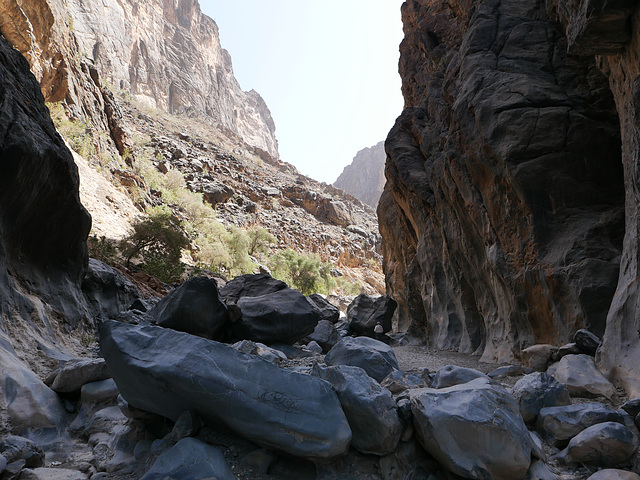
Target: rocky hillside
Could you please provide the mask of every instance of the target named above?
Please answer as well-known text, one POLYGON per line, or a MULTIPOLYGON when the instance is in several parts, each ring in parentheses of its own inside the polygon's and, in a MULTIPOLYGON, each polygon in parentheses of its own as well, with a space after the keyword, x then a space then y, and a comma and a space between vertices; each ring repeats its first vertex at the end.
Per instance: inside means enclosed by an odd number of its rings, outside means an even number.
POLYGON ((518 356, 521 348, 534 343, 562 344, 581 325, 606 335, 600 362, 629 387, 630 371, 639 359, 637 300, 637 202, 638 130, 635 115, 639 24, 637 4, 627 1, 580 10, 577 3, 497 1, 449 2, 410 0, 402 8, 405 33, 400 64, 406 108, 387 138, 387 183, 379 208, 387 286, 400 305, 399 325, 420 335, 436 347, 484 354, 485 358, 510 359, 518 356))
POLYGON ((101 3, 77 1, 41 0, 26 2, 7 0, 0 5, 0 33, 28 58, 47 101, 65 100, 71 113, 76 117, 85 116, 98 128, 111 127, 111 133, 122 151, 128 145, 125 132, 119 132, 111 119, 110 96, 105 90, 126 92, 138 100, 168 113, 184 113, 194 117, 202 117, 215 126, 237 135, 247 144, 265 151, 277 159, 278 154, 274 123, 265 102, 255 91, 243 92, 233 74, 230 55, 220 45, 218 28, 214 21, 202 13, 197 0, 170 2, 158 0, 147 2, 109 0, 101 3))
POLYGON ((386 159, 386 154, 384 150, 384 142, 381 142, 370 148, 366 148, 358 152, 350 165, 346 166, 341 174, 333 185, 349 193, 368 205, 376 209, 386 181, 384 174, 384 167, 386 159))

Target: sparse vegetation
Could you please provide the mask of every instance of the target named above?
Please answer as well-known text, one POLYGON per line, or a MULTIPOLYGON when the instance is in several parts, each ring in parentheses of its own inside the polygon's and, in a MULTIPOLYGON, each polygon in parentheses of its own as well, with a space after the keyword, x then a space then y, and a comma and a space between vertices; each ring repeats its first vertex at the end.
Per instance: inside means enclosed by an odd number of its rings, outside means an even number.
POLYGON ((287 283, 305 295, 316 293, 329 294, 336 284, 330 273, 331 266, 325 263, 316 255, 307 256, 298 253, 291 249, 287 249, 279 253, 273 257, 269 265, 273 276, 287 283))

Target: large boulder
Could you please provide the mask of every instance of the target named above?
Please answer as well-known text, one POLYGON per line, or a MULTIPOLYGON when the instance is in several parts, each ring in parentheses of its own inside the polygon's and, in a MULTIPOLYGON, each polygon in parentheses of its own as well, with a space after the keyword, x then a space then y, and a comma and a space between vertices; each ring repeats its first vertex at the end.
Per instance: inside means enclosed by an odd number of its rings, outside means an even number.
POLYGON ((332 366, 341 365, 348 365, 360 367, 366 371, 368 375, 377 381, 380 382, 393 371, 399 368, 393 349, 384 343, 367 337, 360 337, 354 338, 348 337, 343 339, 330 350, 325 357, 325 363, 332 366))
POLYGON ((245 339, 268 344, 275 343, 281 343, 292 344, 313 332, 318 323, 320 316, 316 308, 309 303, 304 295, 294 290, 287 288, 276 292, 260 296, 244 296, 239 299, 237 305, 242 313, 242 317, 232 323, 232 333, 236 338, 245 339))
POLYGON ((398 413, 397 405, 389 391, 367 375, 365 371, 359 367, 343 365, 332 367, 325 367, 315 364, 312 370, 312 374, 330 382, 337 393, 353 434, 352 447, 366 454, 387 455, 393 452, 398 445, 403 429, 398 413))
POLYGON ((434 374, 431 387, 436 389, 449 387, 460 384, 466 383, 477 378, 488 378, 486 375, 479 371, 474 369, 452 365, 448 365, 441 368, 434 374))
POLYGON ((640 475, 629 471, 614 469, 603 469, 590 476, 587 480, 640 480, 640 475))
POLYGON ((236 304, 241 297, 255 297, 277 292, 289 288, 287 284, 274 278, 267 274, 247 274, 236 277, 224 285, 220 290, 220 295, 227 304, 236 304))
POLYGON ((566 386, 572 396, 596 396, 598 395, 610 398, 615 394, 615 388, 603 375, 596 367, 592 356, 581 354, 579 355, 566 355, 558 362, 549 367, 548 373, 566 386))
POLYGON ((340 318, 340 310, 335 306, 328 301, 323 295, 317 294, 311 294, 307 298, 319 311, 321 320, 327 320, 334 324, 337 323, 340 318))
POLYGON ((630 460, 638 448, 638 437, 622 424, 615 422, 604 422, 589 427, 571 439, 566 449, 562 452, 561 456, 565 461, 599 467, 616 467, 630 460))
POLYGON ((524 478, 530 465, 532 449, 530 435, 520 415, 519 408, 512 396, 503 388, 484 378, 478 378, 470 382, 443 389, 428 388, 412 390, 410 396, 416 434, 422 446, 448 470, 464 478, 482 480, 511 480, 524 478))
POLYGON ((148 325, 138 326, 109 321, 102 325, 100 333, 100 347, 122 395, 131 406, 167 417, 174 421, 186 410, 191 410, 210 423, 224 425, 244 437, 262 446, 283 451, 295 456, 310 458, 329 458, 346 453, 351 439, 351 431, 337 397, 330 384, 317 378, 287 371, 254 356, 241 353, 229 346, 176 331, 148 325))
POLYGON ((582 353, 592 356, 595 356, 597 351, 601 344, 601 340, 597 336, 585 329, 579 329, 574 335, 573 340, 576 345, 581 352, 582 353))
POLYGON ((220 299, 216 281, 205 277, 195 277, 185 282, 158 302, 149 312, 149 316, 157 325, 212 339, 219 339, 222 335, 227 324, 228 316, 226 305, 220 299))
POLYGON ((620 413, 601 403, 589 403, 561 406, 549 407, 541 409, 539 413, 536 425, 537 430, 542 436, 544 440, 557 446, 565 446, 569 440, 587 428, 599 423, 610 422, 616 422, 624 425, 624 418, 620 413))
POLYGON ((337 344, 340 338, 339 334, 333 323, 328 320, 320 320, 312 333, 305 339, 309 341, 315 341, 322 347, 323 351, 327 352, 337 344))
POLYGON ((535 422, 541 409, 545 407, 552 407, 562 405, 571 405, 571 400, 568 389, 554 378, 542 372, 537 372, 525 376, 515 384, 512 393, 519 406, 521 414, 525 423, 530 424, 535 422))
POLYGON ((80 391, 83 385, 93 382, 104 380, 110 377, 107 368, 106 362, 101 358, 83 358, 66 362, 61 368, 53 373, 47 380, 51 381, 50 386, 53 391, 60 393, 70 393, 80 391))
POLYGON ((222 452, 218 449, 193 438, 184 438, 171 448, 160 455, 141 480, 163 480, 169 477, 173 480, 186 480, 214 478, 218 480, 237 480, 235 476, 227 464, 222 452))
POLYGON ((359 294, 347 308, 347 317, 351 331, 359 335, 363 335, 375 338, 374 329, 377 323, 381 324, 385 333, 391 331, 392 327, 392 318, 397 305, 393 299, 386 295, 378 297, 372 297, 365 294, 359 294))

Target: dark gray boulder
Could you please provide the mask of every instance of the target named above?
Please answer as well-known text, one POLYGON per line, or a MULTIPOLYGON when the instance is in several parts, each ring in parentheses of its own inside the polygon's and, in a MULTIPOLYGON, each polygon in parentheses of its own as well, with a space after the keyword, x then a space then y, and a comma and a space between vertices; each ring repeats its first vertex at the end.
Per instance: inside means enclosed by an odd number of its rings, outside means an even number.
POLYGON ((227 305, 232 304, 236 304, 241 297, 255 297, 277 292, 289 288, 287 284, 274 278, 267 274, 247 274, 236 277, 230 281, 220 289, 220 295, 227 305))
POLYGON ((512 393, 519 406, 520 411, 524 421, 528 424, 533 424, 536 420, 541 408, 548 407, 571 405, 571 400, 568 389, 553 377, 541 372, 536 372, 525 376, 515 384, 512 393))
POLYGON ((589 465, 597 467, 616 467, 630 460, 638 448, 638 437, 622 424, 615 422, 607 422, 597 424, 587 428, 571 439, 566 449, 559 456, 566 462, 589 465))
POLYGON ((369 336, 375 338, 374 328, 378 322, 381 324, 385 333, 391 331, 392 327, 392 318, 397 306, 396 301, 386 295, 378 297, 372 297, 365 294, 359 294, 347 308, 347 317, 351 331, 359 335, 369 336))
POLYGON ((370 377, 380 382, 394 370, 399 369, 398 363, 392 348, 384 343, 367 337, 359 337, 355 338, 347 337, 338 342, 325 356, 325 363, 332 366, 341 365, 346 365, 357 366, 365 370, 370 377))
POLYGON ((509 480, 524 478, 530 465, 532 449, 530 434, 520 415, 518 406, 512 396, 502 387, 485 378, 478 378, 470 382, 443 389, 422 388, 410 391, 415 431, 418 439, 425 449, 449 471, 464 478, 474 479, 509 480))
POLYGON ((593 357, 583 354, 578 355, 566 355, 558 362, 550 366, 547 373, 554 377, 566 386, 572 396, 585 396, 590 397, 599 395, 610 398, 616 393, 615 388, 607 378, 596 368, 593 357))
POLYGON ((174 421, 186 410, 193 411, 210 424, 226 426, 238 434, 262 446, 306 458, 329 458, 346 453, 351 439, 351 432, 337 397, 330 384, 317 378, 287 371, 254 356, 241 353, 229 346, 176 331, 149 325, 131 325, 110 321, 102 325, 100 336, 100 347, 122 395, 131 406, 167 417, 174 421))
POLYGON ((573 340, 580 352, 591 356, 595 356, 597 350, 601 343, 601 340, 597 336, 585 329, 579 329, 574 335, 573 340))
POLYGON ((319 311, 321 320, 327 320, 334 324, 337 323, 340 318, 340 310, 335 306, 328 301, 323 295, 317 294, 311 294, 307 298, 319 311))
POLYGON ((45 457, 44 451, 32 441, 23 437, 12 435, 4 437, 0 443, 0 453, 5 458, 7 463, 12 463, 21 460, 25 460, 25 467, 30 468, 37 468, 44 465, 45 457))
POLYGON ((337 393, 353 434, 352 447, 365 454, 388 455, 395 450, 399 442, 403 429, 399 416, 397 406, 390 392, 373 379, 361 368, 353 366, 342 365, 333 367, 324 367, 316 363, 310 373, 331 383, 337 393))
POLYGON ((593 425, 606 422, 616 422, 624 425, 624 418, 620 413, 602 403, 588 403, 563 406, 549 407, 540 410, 536 424, 536 429, 542 436, 545 441, 554 445, 564 447, 569 440, 585 429, 593 425))
POLYGON ((126 311, 133 303, 140 300, 141 295, 137 287, 122 273, 116 269, 98 260, 90 258, 87 271, 82 282, 82 290, 95 317, 102 320, 115 319, 119 313, 126 311))
POLYGON ((227 464, 222 452, 218 449, 193 438, 184 438, 167 451, 161 454, 141 480, 163 480, 168 477, 174 480, 186 480, 215 478, 219 480, 237 480, 235 476, 227 464))
POLYGON ((272 293, 255 297, 244 296, 239 299, 237 305, 242 313, 242 317, 232 323, 232 332, 234 337, 268 344, 277 343, 292 344, 313 332, 320 318, 318 311, 308 302, 305 296, 294 290, 288 288, 272 293))
POLYGON ((212 339, 221 339, 228 321, 228 314, 226 305, 220 299, 216 281, 205 277, 196 277, 186 281, 162 299, 150 310, 148 317, 160 326, 212 339))
POLYGON ((477 378, 488 378, 486 375, 479 371, 474 369, 450 365, 440 368, 435 374, 431 383, 431 387, 436 389, 449 387, 460 384, 466 383, 477 378))
POLYGON ((312 333, 305 339, 307 342, 314 341, 318 343, 322 348, 324 352, 328 352, 334 346, 338 343, 340 336, 337 330, 332 322, 328 320, 320 320, 312 333))
POLYGON ((640 398, 634 398, 624 403, 621 408, 634 418, 640 414, 640 398))

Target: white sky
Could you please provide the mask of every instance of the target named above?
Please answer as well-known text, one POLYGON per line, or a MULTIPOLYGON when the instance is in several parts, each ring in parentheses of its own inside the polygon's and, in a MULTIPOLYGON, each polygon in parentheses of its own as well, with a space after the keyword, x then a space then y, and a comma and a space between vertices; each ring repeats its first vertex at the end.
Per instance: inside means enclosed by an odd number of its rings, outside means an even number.
POLYGON ((403 37, 400 13, 401 0, 200 0, 202 11, 214 19, 219 26, 222 46, 232 55, 235 75, 244 91, 254 89, 265 99, 275 121, 281 159, 295 165, 302 173, 318 180, 333 183, 359 150, 384 140, 403 106, 398 72, 398 47, 403 37))

